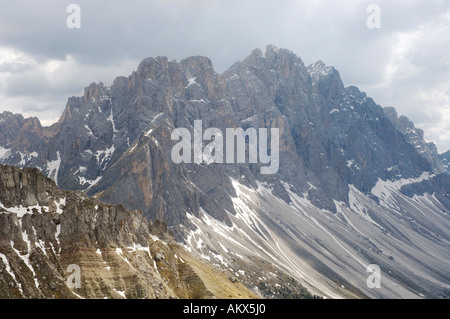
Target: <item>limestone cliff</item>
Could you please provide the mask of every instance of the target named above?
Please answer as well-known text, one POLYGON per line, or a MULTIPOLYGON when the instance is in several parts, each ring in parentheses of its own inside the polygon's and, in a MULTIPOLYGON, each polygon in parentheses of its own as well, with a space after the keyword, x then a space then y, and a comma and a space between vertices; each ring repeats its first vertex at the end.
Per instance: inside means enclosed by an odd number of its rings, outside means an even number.
POLYGON ((105 204, 80 192, 59 190, 51 179, 46 178, 36 169, 0 165, 0 298, 248 298, 257 297, 240 283, 230 281, 226 272, 196 258, 173 240, 164 222, 158 221, 147 223, 140 211, 129 211, 123 207, 105 204), (75 270, 79 266, 79 286, 76 285, 75 270))

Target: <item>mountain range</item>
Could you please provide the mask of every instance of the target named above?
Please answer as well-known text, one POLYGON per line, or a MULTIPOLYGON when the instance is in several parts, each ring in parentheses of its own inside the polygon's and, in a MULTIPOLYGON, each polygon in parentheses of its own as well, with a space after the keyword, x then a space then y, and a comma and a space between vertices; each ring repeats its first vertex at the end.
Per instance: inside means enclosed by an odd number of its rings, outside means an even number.
MULTIPOLYGON (((259 48, 221 74, 215 71, 210 60, 202 55, 171 62, 166 57, 146 58, 129 77, 117 77, 110 86, 95 82, 86 87, 82 97, 70 97, 59 122, 44 128, 37 118, 28 118, 7 112, 0 114, 0 162, 17 167, 34 167, 53 180, 61 190, 77 192, 107 205, 119 205, 129 211, 140 210, 146 220, 166 222, 175 241, 196 258, 202 259, 216 268, 230 273, 253 294, 270 299, 298 295, 299 287, 305 287, 311 294, 331 298, 448 298, 450 294, 450 218, 450 197, 449 152, 439 155, 435 145, 424 140, 423 132, 404 116, 398 116, 394 108, 381 106, 355 86, 345 87, 337 70, 321 61, 305 66, 298 54, 269 44, 263 53, 259 48), (215 127, 225 132, 227 128, 278 128, 280 133, 279 146, 279 168, 276 174, 260 174, 261 163, 175 163, 170 156, 174 142, 170 136, 176 127, 194 131, 194 120, 202 120, 204 128, 215 127), (378 264, 382 273, 380 289, 367 286, 367 265, 378 264)), ((5 212, 26 202, 2 202, 5 212)), ((96 212, 84 212, 87 218, 96 212)))

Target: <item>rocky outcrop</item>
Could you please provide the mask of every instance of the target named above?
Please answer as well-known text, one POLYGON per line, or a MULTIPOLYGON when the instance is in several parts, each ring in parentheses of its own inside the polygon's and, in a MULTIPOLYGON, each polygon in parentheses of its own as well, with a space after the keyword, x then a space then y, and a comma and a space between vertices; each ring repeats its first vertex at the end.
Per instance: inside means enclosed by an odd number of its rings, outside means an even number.
POLYGON ((123 207, 105 204, 80 192, 60 191, 52 180, 45 177, 36 169, 23 169, 0 164, 0 298, 246 298, 255 296, 241 284, 228 281, 226 272, 197 259, 174 241, 164 222, 157 221, 148 224, 140 211, 129 211, 123 207), (79 267, 79 286, 70 286, 73 270, 79 267), (212 277, 215 285, 210 286, 212 277))

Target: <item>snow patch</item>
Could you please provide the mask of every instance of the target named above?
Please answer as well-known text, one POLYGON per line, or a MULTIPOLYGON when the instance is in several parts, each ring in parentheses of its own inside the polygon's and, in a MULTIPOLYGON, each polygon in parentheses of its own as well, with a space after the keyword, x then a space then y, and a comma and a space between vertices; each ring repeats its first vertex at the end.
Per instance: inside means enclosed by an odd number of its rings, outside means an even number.
POLYGON ((96 157, 98 165, 101 166, 102 166, 108 162, 111 158, 115 151, 115 147, 113 144, 112 146, 104 150, 98 151, 93 155, 96 157))
POLYGON ((20 282, 18 282, 16 277, 11 267, 7 257, 2 253, 0 253, 0 258, 1 258, 3 262, 6 267, 6 270, 16 283, 18 284, 19 290, 23 296, 23 290, 20 282))
POLYGON ((373 224, 381 229, 383 229, 384 228, 377 223, 369 216, 367 207, 359 200, 359 198, 363 198, 366 196, 358 190, 355 186, 350 184, 349 187, 349 195, 348 193, 349 201, 349 206, 353 212, 357 214, 365 220, 373 224))
POLYGON ((125 290, 121 291, 114 289, 113 290, 124 298, 126 299, 125 292, 125 290))
POLYGON ((187 88, 192 85, 199 85, 196 81, 196 77, 192 77, 188 79, 188 83, 186 87, 184 88, 187 88))
POLYGON ((57 159, 53 161, 48 161, 47 164, 48 177, 54 180, 57 186, 58 184, 58 174, 61 163, 61 157, 59 151, 57 151, 57 159))
POLYGON ((113 116, 112 109, 111 107, 110 115, 107 118, 111 123, 113 131, 113 140, 114 138, 114 134, 118 133, 119 131, 116 129, 113 116))
POLYGON ((395 202, 394 195, 400 193, 401 187, 407 185, 424 181, 429 179, 435 176, 435 175, 428 172, 423 172, 420 177, 416 178, 410 178, 394 180, 395 181, 388 180, 384 181, 379 178, 376 184, 371 191, 372 194, 379 198, 381 206, 392 209, 398 210, 399 208, 395 202))
POLYGON ((88 185, 86 189, 87 190, 89 189, 97 183, 101 178, 101 176, 98 176, 95 180, 91 180, 87 179, 84 177, 78 176, 77 178, 80 185, 81 186, 85 186, 86 184, 88 185))
POLYGON ((39 289, 39 283, 37 279, 37 275, 30 261, 31 247, 31 243, 25 230, 22 233, 22 237, 25 242, 27 245, 27 253, 23 256, 14 246, 14 244, 11 240, 11 246, 15 252, 23 261, 33 274, 34 284, 35 282, 35 287, 39 289))
POLYGON ((64 197, 65 198, 61 198, 57 201, 58 200, 54 200, 54 204, 56 205, 57 209, 56 213, 61 214, 63 213, 63 208, 65 207, 66 203, 66 198, 64 197))
POLYGON ((330 112, 329 110, 329 114, 332 114, 340 112, 340 110, 335 108, 336 109, 332 109, 330 112))
POLYGON ((0 146, 0 160, 4 160, 8 158, 11 154, 11 150, 0 146))
POLYGON ((88 132, 90 136, 96 137, 95 136, 90 128, 86 123, 84 126, 88 132))

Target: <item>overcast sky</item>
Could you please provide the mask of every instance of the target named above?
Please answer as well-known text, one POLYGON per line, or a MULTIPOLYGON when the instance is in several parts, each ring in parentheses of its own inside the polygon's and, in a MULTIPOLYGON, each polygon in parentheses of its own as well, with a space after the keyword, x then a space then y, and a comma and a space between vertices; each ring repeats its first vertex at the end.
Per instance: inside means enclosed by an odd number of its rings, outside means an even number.
POLYGON ((337 1, 305 0, 288 1, 262 0, 211 0, 119 1, 109 0, 81 1, 72 0, 14 1, 0 0, 0 112, 7 110, 27 116, 37 116, 45 126, 53 123, 60 117, 69 96, 82 95, 84 87, 99 80, 110 86, 115 76, 128 76, 143 58, 153 56, 166 56, 171 60, 196 55, 208 56, 220 74, 235 62, 244 59, 255 47, 264 50, 267 43, 289 49, 299 55, 306 65, 320 60, 338 69, 345 85, 356 85, 382 106, 395 106, 399 115, 406 115, 419 127, 425 130, 425 139, 434 142, 441 153, 450 149, 450 0, 417 0, 387 1, 341 0, 337 1), (71 3, 79 5, 81 12, 81 28, 68 29, 66 21, 70 14, 65 11, 71 3), (374 12, 366 12, 371 3, 380 7, 380 28, 368 28, 367 19, 374 12))

